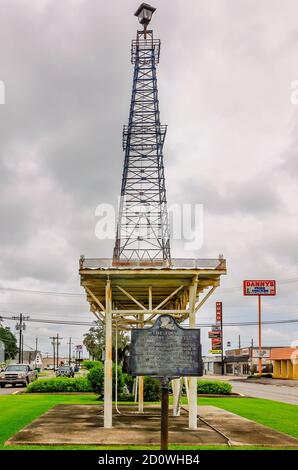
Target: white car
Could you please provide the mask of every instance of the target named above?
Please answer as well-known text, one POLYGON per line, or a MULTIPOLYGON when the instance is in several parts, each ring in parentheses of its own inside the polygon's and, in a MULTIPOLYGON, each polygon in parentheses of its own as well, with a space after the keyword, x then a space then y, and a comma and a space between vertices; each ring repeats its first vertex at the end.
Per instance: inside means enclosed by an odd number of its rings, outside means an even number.
POLYGON ((0 387, 3 388, 8 384, 12 385, 14 388, 18 384, 26 386, 31 382, 37 379, 37 372, 31 368, 28 364, 9 364, 4 371, 0 373, 0 387))

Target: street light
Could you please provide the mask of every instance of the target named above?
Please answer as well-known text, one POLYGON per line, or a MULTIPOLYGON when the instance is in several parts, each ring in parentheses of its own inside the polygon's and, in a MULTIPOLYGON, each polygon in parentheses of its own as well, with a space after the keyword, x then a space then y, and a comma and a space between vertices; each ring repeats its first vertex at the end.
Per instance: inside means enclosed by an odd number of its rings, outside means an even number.
POLYGON ((146 31, 147 27, 151 20, 152 16, 156 9, 150 5, 146 3, 142 3, 139 7, 135 13, 135 16, 137 16, 140 24, 144 25, 144 34, 146 40, 146 31))

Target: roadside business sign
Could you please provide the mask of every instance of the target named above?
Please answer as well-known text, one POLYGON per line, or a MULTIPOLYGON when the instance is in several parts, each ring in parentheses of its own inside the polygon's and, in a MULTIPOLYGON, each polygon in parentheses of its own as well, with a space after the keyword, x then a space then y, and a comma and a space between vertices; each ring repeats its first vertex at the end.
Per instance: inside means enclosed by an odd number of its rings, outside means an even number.
POLYGON ((243 280, 243 292, 244 296, 257 296, 258 300, 258 362, 258 366, 259 376, 262 377, 262 359, 264 356, 264 351, 262 347, 262 336, 261 329, 262 331, 261 312, 261 302, 262 296, 276 296, 276 280, 243 280))
POLYGON ((243 293, 245 296, 254 295, 261 295, 272 296, 276 295, 276 281, 274 280, 244 280, 243 283, 243 293))
POLYGON ((218 355, 222 353, 222 350, 218 349, 219 350, 209 350, 209 353, 218 355))
POLYGON ((208 333, 208 337, 211 338, 216 338, 221 337, 221 331, 219 330, 217 331, 209 331, 208 333))
POLYGON ((222 318, 222 302, 216 302, 216 324, 219 325, 221 324, 222 318))

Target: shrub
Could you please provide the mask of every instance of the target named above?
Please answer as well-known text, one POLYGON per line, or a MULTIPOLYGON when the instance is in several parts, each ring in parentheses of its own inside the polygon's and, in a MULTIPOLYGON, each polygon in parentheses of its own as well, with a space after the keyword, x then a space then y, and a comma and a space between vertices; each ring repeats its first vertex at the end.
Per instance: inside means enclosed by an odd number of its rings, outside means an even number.
POLYGON ((27 390, 28 393, 45 393, 68 392, 91 392, 92 389, 86 378, 82 377, 71 378, 63 377, 55 377, 57 378, 44 379, 40 379, 33 382, 28 385, 27 390))
POLYGON ((82 362, 82 366, 89 370, 95 367, 101 366, 103 365, 101 361, 91 360, 86 360, 82 362))
POLYGON ((91 369, 87 376, 88 383, 89 383, 91 387, 94 392, 95 393, 101 397, 103 396, 104 390, 104 370, 103 366, 97 366, 92 368, 91 369))
POLYGON ((124 382, 127 387, 127 388, 131 394, 133 391, 134 377, 132 375, 125 373, 123 374, 124 380, 124 382))
POLYGON ((159 380, 152 377, 148 376, 144 377, 144 401, 152 402, 156 401, 160 401, 161 397, 161 385, 159 380))
MULTIPOLYGON (((100 365, 92 368, 87 375, 87 379, 92 389, 99 397, 103 397, 104 393, 104 368, 101 362, 100 365)), ((123 393, 123 388, 125 384, 124 374, 123 374, 120 366, 119 365, 117 370, 118 376, 117 384, 118 390, 118 396, 123 393)), ((115 364, 113 364, 113 398, 115 398, 115 386, 116 368, 115 364)))
POLYGON ((227 382, 219 381, 205 380, 202 380, 198 381, 197 389, 199 394, 217 394, 226 395, 230 394, 232 390, 232 386, 227 382))

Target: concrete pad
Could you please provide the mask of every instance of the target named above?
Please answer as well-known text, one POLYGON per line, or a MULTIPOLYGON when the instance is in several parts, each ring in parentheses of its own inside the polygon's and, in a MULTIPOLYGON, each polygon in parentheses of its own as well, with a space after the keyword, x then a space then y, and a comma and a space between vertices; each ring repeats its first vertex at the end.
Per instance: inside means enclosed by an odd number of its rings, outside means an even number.
MULTIPOLYGON (((146 406, 144 414, 140 414, 135 406, 120 406, 121 415, 113 413, 114 428, 110 429, 103 429, 103 408, 99 405, 57 405, 27 426, 6 442, 7 445, 78 445, 82 444, 95 445, 159 445, 160 439, 160 409, 157 405, 146 406)), ((199 413, 205 422, 199 420, 197 430, 191 432, 188 428, 188 412, 183 408, 180 417, 169 416, 169 443, 180 445, 227 445, 229 439, 234 445, 254 445, 290 447, 298 446, 298 440, 215 407, 199 407, 199 413)))

